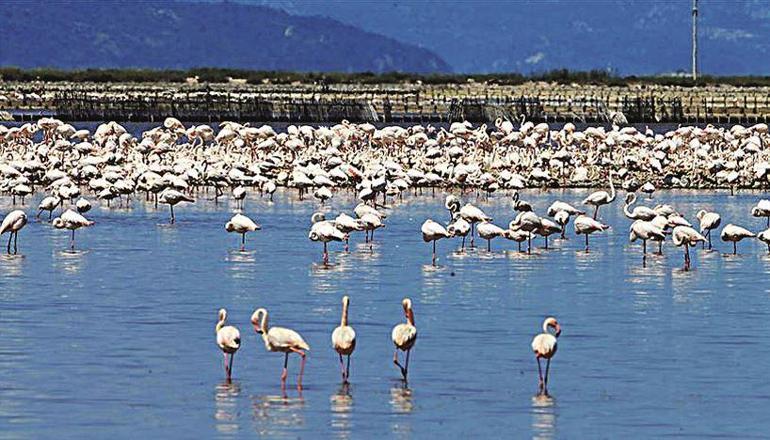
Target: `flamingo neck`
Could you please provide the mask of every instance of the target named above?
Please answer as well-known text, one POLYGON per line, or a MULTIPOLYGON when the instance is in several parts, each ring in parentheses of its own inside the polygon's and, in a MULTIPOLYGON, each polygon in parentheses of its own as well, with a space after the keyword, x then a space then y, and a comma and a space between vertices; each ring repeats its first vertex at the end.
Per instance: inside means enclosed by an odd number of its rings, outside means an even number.
POLYGON ((344 301, 343 303, 343 307, 340 325, 344 327, 348 325, 348 309, 349 305, 348 301, 344 301))
POLYGON ((609 183, 611 192, 610 197, 610 201, 613 201, 616 197, 616 193, 612 178, 612 176, 610 173, 609 178, 609 183))
POLYGON ((406 313, 407 321, 410 325, 414 326, 415 324, 413 309, 409 308, 407 310, 406 308, 406 313))

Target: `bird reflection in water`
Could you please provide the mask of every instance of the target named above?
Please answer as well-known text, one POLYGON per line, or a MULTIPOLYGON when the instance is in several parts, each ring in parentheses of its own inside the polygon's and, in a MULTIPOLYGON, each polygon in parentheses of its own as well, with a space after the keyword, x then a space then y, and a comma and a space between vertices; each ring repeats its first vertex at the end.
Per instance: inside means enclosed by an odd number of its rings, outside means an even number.
POLYGON ((61 269, 66 272, 73 274, 80 272, 85 261, 85 257, 88 253, 88 251, 82 250, 62 250, 57 253, 57 258, 54 259, 54 266, 61 269))
POLYGON ((532 397, 532 438, 539 440, 551 439, 556 437, 556 424, 555 399, 550 395, 539 394, 532 397))
POLYGON ((337 438, 346 439, 350 438, 352 425, 351 420, 351 413, 353 406, 353 399, 350 393, 350 384, 344 383, 340 388, 336 394, 332 394, 330 398, 330 407, 332 415, 331 425, 337 438))
POLYGON ((219 433, 233 433, 239 431, 237 401, 240 394, 240 384, 236 382, 224 382, 217 385, 215 391, 215 412, 214 417, 216 421, 216 428, 219 433))
MULTIPOLYGON (((410 414, 414 408, 412 390, 405 385, 405 383, 400 386, 396 386, 390 389, 391 397, 390 403, 394 414, 410 414)), ((392 425, 392 432, 400 436, 412 437, 412 428, 410 418, 396 418, 392 425)))
POLYGON ((6 276, 12 277, 21 275, 22 271, 23 263, 25 258, 24 255, 18 254, 14 255, 0 254, 0 273, 6 276))
POLYGON ((292 431, 301 429, 305 425, 304 412, 304 400, 301 393, 295 398, 289 398, 285 393, 282 395, 272 395, 254 396, 252 405, 255 430, 259 435, 272 436, 285 436, 291 433, 292 431))

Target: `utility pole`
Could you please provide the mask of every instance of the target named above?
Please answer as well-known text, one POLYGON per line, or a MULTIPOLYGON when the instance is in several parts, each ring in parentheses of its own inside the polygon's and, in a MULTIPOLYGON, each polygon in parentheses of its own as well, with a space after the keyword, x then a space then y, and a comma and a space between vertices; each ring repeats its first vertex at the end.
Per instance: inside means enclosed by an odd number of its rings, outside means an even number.
POLYGON ((697 36, 697 29, 698 7, 698 0, 693 0, 692 5, 692 72, 692 77, 693 81, 697 80, 698 70, 698 59, 697 36))

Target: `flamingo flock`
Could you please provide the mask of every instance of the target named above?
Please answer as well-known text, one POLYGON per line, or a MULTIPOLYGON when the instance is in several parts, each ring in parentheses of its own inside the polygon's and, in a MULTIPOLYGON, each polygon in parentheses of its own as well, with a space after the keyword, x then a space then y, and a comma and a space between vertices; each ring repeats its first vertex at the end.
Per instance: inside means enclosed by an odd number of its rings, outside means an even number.
MULTIPOLYGON (((690 253, 699 243, 712 249, 712 230, 737 254, 740 241, 757 238, 770 248, 770 200, 762 199, 749 211, 754 218, 765 218, 767 229, 757 232, 733 222, 721 228, 721 214, 703 208, 693 216, 699 223, 696 230, 685 213, 666 203, 647 206, 661 188, 688 188, 765 189, 770 187, 770 151, 765 148, 770 137, 766 124, 703 127, 683 126, 661 133, 633 127, 588 127, 580 131, 570 122, 558 128, 524 121, 517 125, 501 118, 492 126, 455 123, 445 127, 415 125, 410 127, 341 123, 330 126, 291 125, 279 133, 269 125, 253 126, 225 120, 217 129, 207 125, 186 125, 173 117, 137 136, 115 121, 101 124, 91 132, 52 118, 42 118, 35 123, 0 127, 0 193, 8 196, 15 208, 3 218, 0 235, 8 233, 7 254, 19 254, 19 234, 29 222, 23 206, 37 192, 42 198, 38 206, 29 208, 34 222, 49 221, 52 228, 70 230, 70 250, 75 251, 75 231, 96 225, 86 217, 96 202, 107 209, 131 205, 138 197, 155 206, 169 205, 169 223, 178 228, 175 208, 210 196, 215 204, 228 195, 236 210, 223 229, 240 237, 240 251, 245 251, 247 234, 263 230, 261 225, 245 214, 251 192, 272 200, 278 188, 297 191, 300 199, 314 200, 323 210, 312 215, 307 239, 323 244, 322 264, 330 265, 329 243, 344 243, 344 252, 350 252, 351 235, 362 232, 371 252, 376 230, 387 229, 389 210, 410 194, 441 190, 453 193, 444 199, 445 216, 437 202, 436 214, 419 223, 422 240, 432 246, 432 265, 438 262, 437 242, 460 239, 459 253, 475 247, 476 236, 486 241, 486 252, 493 253, 506 240, 515 242, 520 252, 525 241, 531 255, 533 238, 543 237, 545 250, 557 235, 565 247, 570 222, 575 235, 585 240, 582 251, 590 252, 590 239, 610 229, 600 216, 612 208, 621 191, 626 191, 622 212, 629 221, 629 242, 640 242, 645 265, 648 241, 656 243, 660 254, 667 240, 683 250, 685 271, 692 268, 690 253), (525 198, 524 188, 595 187, 607 185, 582 199, 553 201, 542 216, 525 198), (510 216, 507 225, 484 212, 483 207, 462 199, 512 191, 510 216), (330 200, 346 190, 355 195, 358 205, 327 217, 330 200), (636 192, 646 195, 646 203, 637 198, 636 192)), ((309 344, 293 329, 269 326, 267 309, 261 307, 252 313, 251 324, 269 352, 285 353, 281 382, 285 388, 290 354, 301 358, 296 388, 301 389, 309 344)), ((417 337, 412 301, 407 297, 401 302, 405 320, 394 327, 390 336, 395 347, 393 361, 406 382, 411 354, 417 337)), ((548 318, 531 344, 538 364, 540 394, 547 394, 549 369, 561 328, 555 318, 548 318), (546 361, 545 374, 540 369, 541 359, 546 361)), ((342 299, 341 324, 332 331, 332 346, 339 357, 342 382, 350 381, 350 359, 356 347, 356 333, 348 322, 349 296, 342 299)), ((216 342, 224 357, 226 378, 232 378, 234 356, 242 344, 238 328, 227 324, 227 310, 221 309, 216 324, 216 342)))

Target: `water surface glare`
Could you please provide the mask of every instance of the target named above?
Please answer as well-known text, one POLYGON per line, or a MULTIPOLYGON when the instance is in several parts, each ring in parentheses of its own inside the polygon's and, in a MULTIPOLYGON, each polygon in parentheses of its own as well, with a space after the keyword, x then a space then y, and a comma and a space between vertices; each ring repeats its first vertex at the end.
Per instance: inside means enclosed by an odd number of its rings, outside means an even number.
MULTIPOLYGON (((444 194, 413 196, 394 202, 384 229, 377 231, 371 252, 360 233, 353 236, 349 255, 336 243, 330 245, 331 267, 320 265, 322 246, 307 239, 310 215, 319 207, 314 200, 298 201, 294 193, 278 191, 274 204, 251 193, 243 211, 264 226, 262 231, 247 236, 247 252, 238 252, 240 237, 223 231, 233 206, 226 199, 217 206, 201 193, 195 205, 179 205, 176 226, 167 226, 168 211, 134 198, 129 209, 96 207, 87 216, 97 224, 76 234, 77 253, 66 253, 70 235, 33 218, 40 195, 26 202, 31 221, 19 236, 20 257, 0 257, 0 438, 103 437, 136 438, 137 434, 176 438, 248 437, 397 438, 466 437, 596 438, 686 436, 766 436, 770 389, 764 368, 770 363, 770 335, 765 330, 770 302, 768 248, 754 239, 739 243, 739 256, 725 255, 732 247, 715 239, 716 252, 693 251, 694 271, 682 272, 682 252, 667 241, 663 256, 649 256, 646 269, 641 267, 641 246, 628 244, 628 225, 620 201, 599 214, 613 229, 592 237, 588 255, 569 224, 569 240, 551 240, 552 250, 543 250, 541 238, 533 255, 518 254, 514 241, 494 240, 491 254, 481 249, 458 255, 459 240, 440 240, 438 267, 430 266, 430 245, 422 242, 419 226, 428 216, 445 223, 444 194), (302 396, 293 387, 300 362, 290 358, 288 397, 281 396, 279 381, 284 356, 267 352, 248 321, 257 306, 270 310, 270 324, 299 330, 311 346, 302 396), (558 316, 563 328, 549 386, 553 398, 537 398, 536 363, 528 345, 546 315, 558 316), (404 319, 399 301, 406 295, 413 299, 419 337, 413 353, 408 387, 404 387, 392 362, 391 327, 404 319), (339 321, 341 295, 351 295, 350 321, 358 333, 358 345, 351 361, 351 387, 341 387, 337 360, 329 336, 339 321), (230 323, 240 329, 244 343, 235 358, 233 384, 225 384, 221 353, 215 344, 214 325, 218 308, 227 307, 230 323)), ((721 212, 723 225, 732 222, 759 232, 765 223, 748 215, 761 193, 661 192, 642 204, 671 203, 692 222, 700 207, 721 212)), ((521 193, 541 214, 554 199, 577 204, 589 191, 531 190, 521 193)), ((514 217, 506 194, 475 202, 504 227, 514 217)), ((356 202, 348 192, 338 192, 325 210, 351 212, 356 202)), ((0 201, 0 213, 12 210, 8 196, 0 201)))

